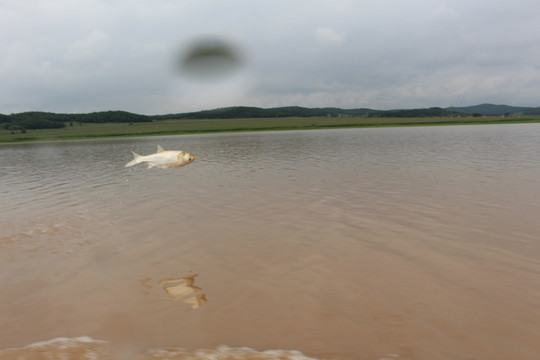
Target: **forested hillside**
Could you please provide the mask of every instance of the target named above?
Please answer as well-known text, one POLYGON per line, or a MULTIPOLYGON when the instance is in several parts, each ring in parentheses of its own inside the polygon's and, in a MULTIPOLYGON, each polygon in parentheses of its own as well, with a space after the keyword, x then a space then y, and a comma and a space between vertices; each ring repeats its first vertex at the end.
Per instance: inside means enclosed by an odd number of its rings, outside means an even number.
POLYGON ((83 123, 99 123, 116 122, 123 123, 146 122, 152 121, 151 117, 131 113, 123 111, 107 111, 103 112, 96 112, 85 114, 61 114, 46 112, 27 112, 8 115, 0 114, 0 123, 5 129, 12 130, 36 129, 59 128, 65 127, 68 124, 78 123, 79 125, 83 123))
POLYGON ((131 123, 148 122, 158 120, 183 119, 237 119, 260 118, 307 117, 361 117, 394 118, 450 117, 461 116, 483 116, 487 115, 494 116, 540 115, 540 107, 516 107, 504 105, 481 104, 467 107, 457 107, 443 108, 437 107, 413 109, 379 110, 365 108, 351 109, 344 109, 332 107, 320 108, 308 108, 296 106, 269 108, 239 106, 192 112, 150 116, 121 111, 108 111, 83 114, 60 114, 48 112, 25 112, 8 115, 0 114, 0 126, 9 130, 14 130, 58 128, 86 123, 131 123))
POLYGON ((470 115, 476 114, 486 116, 495 116, 528 115, 535 115, 528 112, 537 110, 536 111, 538 115, 540 108, 524 107, 518 107, 505 105, 483 104, 478 105, 463 107, 451 107, 447 108, 447 110, 470 115))

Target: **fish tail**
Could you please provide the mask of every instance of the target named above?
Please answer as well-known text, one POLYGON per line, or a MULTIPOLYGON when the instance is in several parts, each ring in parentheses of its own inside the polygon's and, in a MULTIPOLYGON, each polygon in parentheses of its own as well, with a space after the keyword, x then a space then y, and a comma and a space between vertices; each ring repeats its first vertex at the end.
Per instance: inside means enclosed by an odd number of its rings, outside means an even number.
POLYGON ((140 157, 141 156, 132 151, 133 155, 134 155, 134 159, 126 164, 125 167, 129 167, 137 164, 140 163, 139 159, 140 157))

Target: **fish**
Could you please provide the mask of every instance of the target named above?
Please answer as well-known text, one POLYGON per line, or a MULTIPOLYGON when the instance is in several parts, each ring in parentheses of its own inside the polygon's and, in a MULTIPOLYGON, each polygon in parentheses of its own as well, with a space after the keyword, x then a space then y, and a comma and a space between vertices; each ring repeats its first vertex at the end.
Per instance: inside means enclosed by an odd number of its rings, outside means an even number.
POLYGON ((142 156, 132 151, 134 159, 126 164, 125 167, 129 167, 138 164, 143 163, 147 163, 149 168, 157 167, 160 168, 175 168, 182 167, 191 163, 196 159, 196 156, 184 151, 167 151, 163 149, 160 145, 157 145, 157 152, 153 154, 142 156))

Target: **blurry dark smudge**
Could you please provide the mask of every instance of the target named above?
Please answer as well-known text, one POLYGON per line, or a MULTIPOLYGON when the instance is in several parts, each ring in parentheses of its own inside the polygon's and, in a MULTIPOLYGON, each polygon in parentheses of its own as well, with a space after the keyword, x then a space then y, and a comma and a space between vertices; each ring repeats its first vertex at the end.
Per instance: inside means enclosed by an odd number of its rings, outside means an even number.
POLYGON ((233 45, 224 40, 216 38, 207 38, 194 41, 181 56, 180 69, 185 75, 195 80, 209 81, 214 80, 221 79, 237 71, 242 65, 242 57, 238 49, 233 45))

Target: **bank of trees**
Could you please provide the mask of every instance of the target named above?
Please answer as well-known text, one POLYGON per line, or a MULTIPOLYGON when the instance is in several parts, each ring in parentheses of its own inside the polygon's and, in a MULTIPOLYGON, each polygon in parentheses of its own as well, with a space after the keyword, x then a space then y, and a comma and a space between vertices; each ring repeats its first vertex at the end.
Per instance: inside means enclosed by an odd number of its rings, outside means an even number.
POLYGON ((240 106, 214 109, 195 112, 151 116, 141 115, 123 111, 108 111, 83 114, 61 114, 46 112, 27 112, 8 115, 0 114, 0 125, 6 129, 16 130, 31 129, 60 128, 67 126, 80 125, 84 123, 106 123, 110 122, 125 123, 149 122, 154 120, 177 119, 224 119, 257 118, 308 117, 360 117, 393 118, 449 117, 460 116, 481 116, 505 109, 505 115, 515 115, 516 113, 509 111, 518 111, 522 114, 532 115, 540 114, 540 108, 518 108, 506 106, 484 104, 482 105, 460 108, 443 108, 437 107, 410 109, 384 110, 377 110, 365 108, 349 109, 344 109, 332 107, 322 108, 308 108, 296 106, 265 108, 240 106))
POLYGON ((383 111, 379 111, 370 115, 373 117, 402 118, 409 118, 432 117, 456 116, 458 113, 449 110, 438 107, 430 107, 432 108, 410 109, 393 110, 383 111))
POLYGON ((96 112, 85 114, 61 114, 46 112, 27 112, 8 115, 0 114, 0 125, 9 130, 39 129, 62 128, 68 124, 72 126, 75 123, 96 123, 117 122, 124 123, 147 122, 152 121, 151 117, 131 113, 123 111, 106 111, 104 112, 96 112))
POLYGON ((366 109, 342 109, 333 107, 321 108, 309 108, 297 106, 293 106, 270 108, 249 107, 243 106, 238 106, 234 107, 230 107, 194 112, 173 114, 156 116, 157 119, 226 119, 249 118, 271 118, 294 117, 321 117, 328 116, 332 117, 347 116, 366 116, 371 112, 376 112, 376 110, 366 109))
POLYGON ((268 118, 291 117, 320 117, 324 116, 333 117, 426 117, 451 116, 457 116, 456 112, 438 107, 423 109, 397 110, 376 110, 365 108, 352 109, 328 108, 308 108, 296 106, 272 108, 245 107, 239 106, 194 112, 164 115, 154 117, 157 119, 223 119, 246 118, 268 118))

